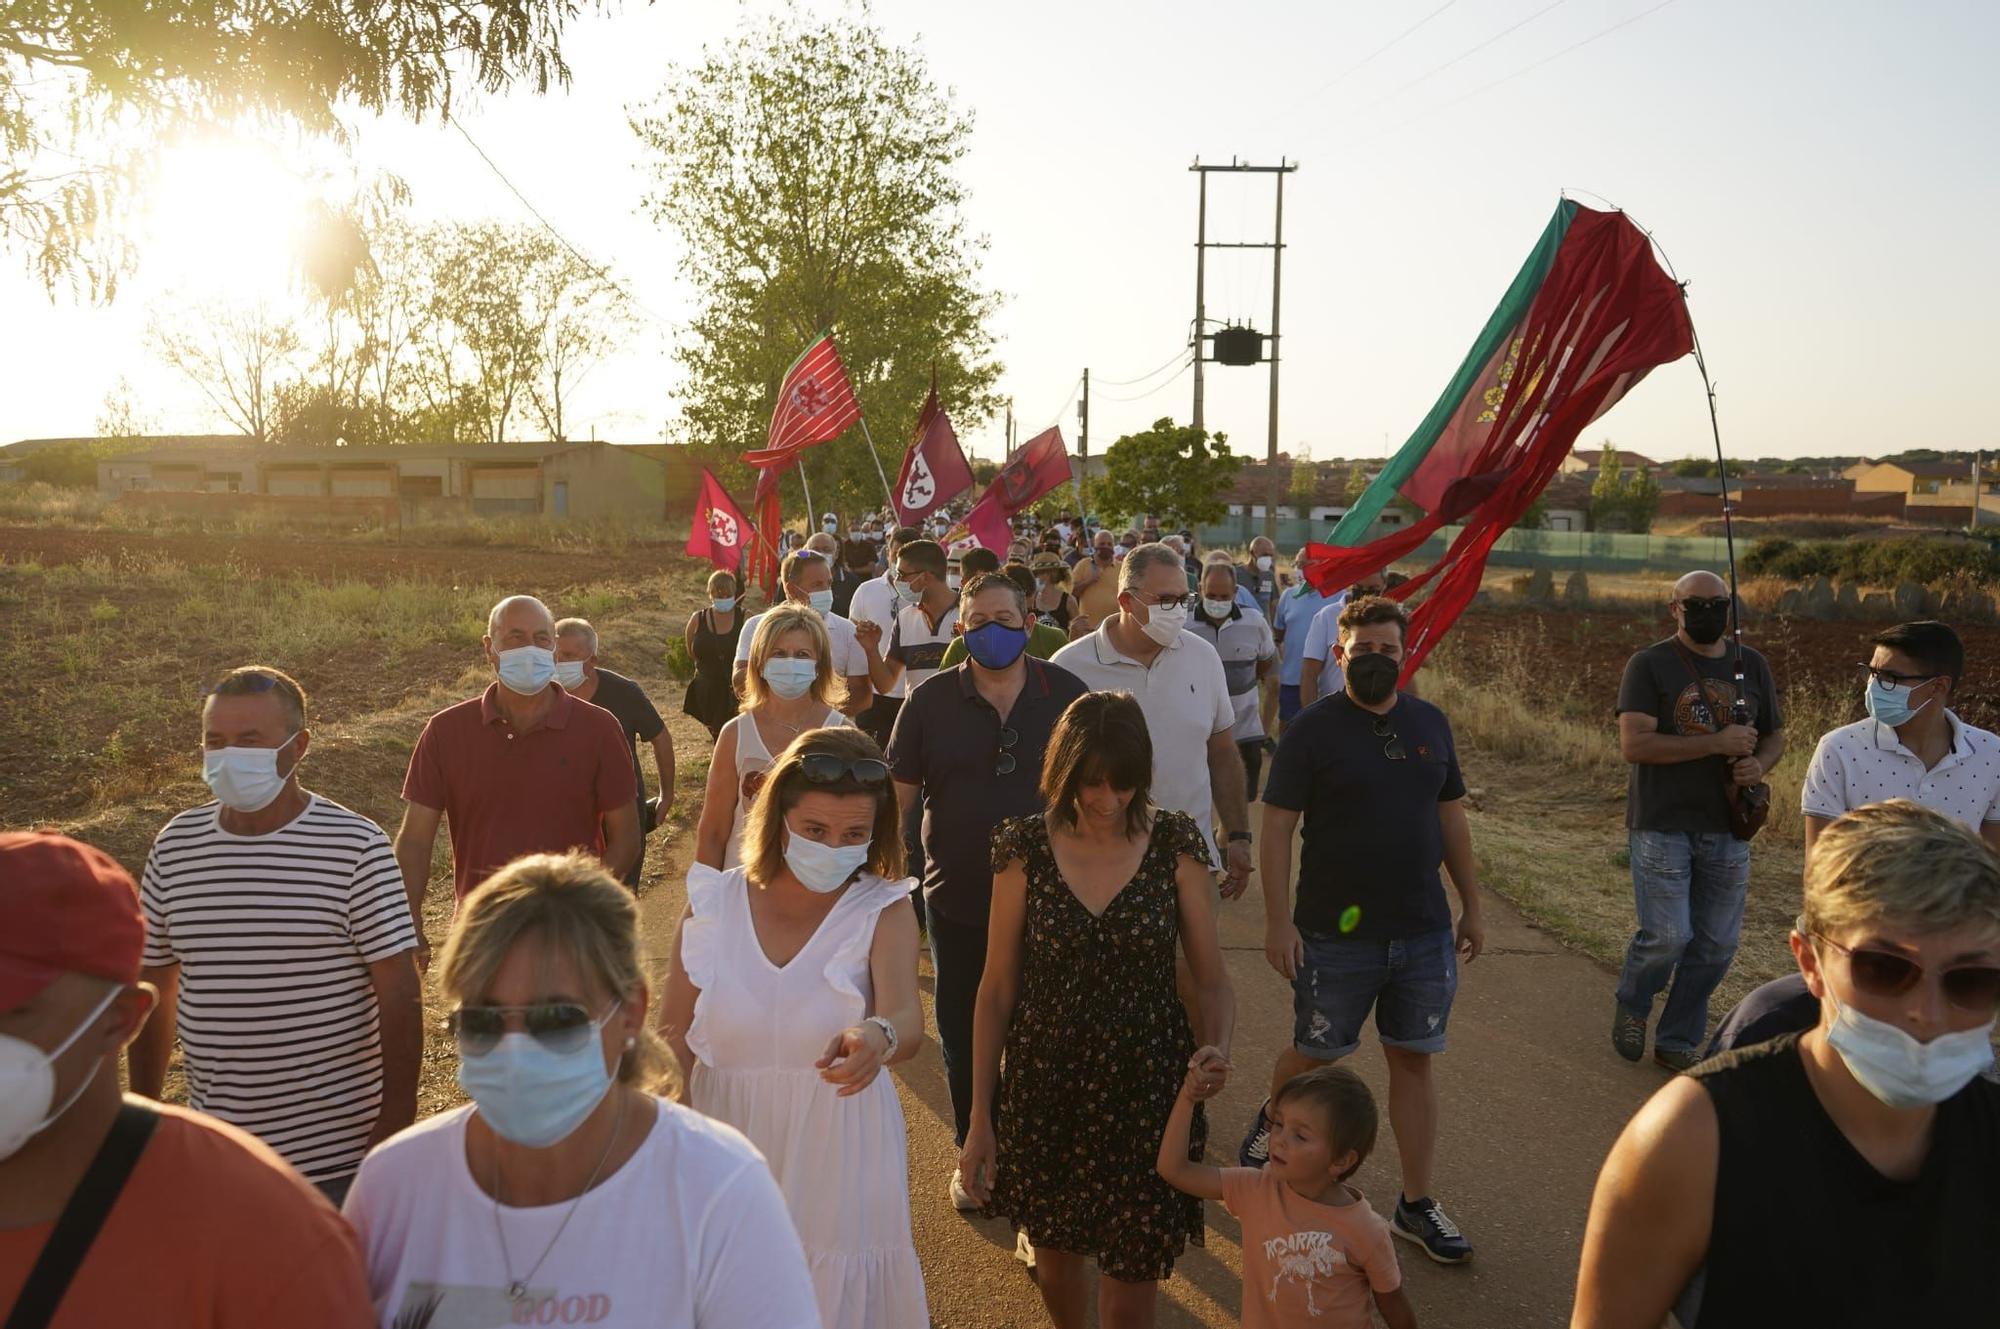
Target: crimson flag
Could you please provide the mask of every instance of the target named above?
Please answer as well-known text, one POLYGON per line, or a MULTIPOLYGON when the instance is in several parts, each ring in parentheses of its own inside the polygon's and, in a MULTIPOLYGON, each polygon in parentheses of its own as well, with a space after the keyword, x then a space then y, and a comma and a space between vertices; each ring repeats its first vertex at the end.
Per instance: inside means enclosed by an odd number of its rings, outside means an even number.
POLYGON ((740 567, 742 557, 749 542, 749 523, 710 471, 703 468, 691 532, 685 551, 691 557, 705 557, 719 570, 735 574, 740 567))
POLYGON ((769 594, 774 589, 777 570, 776 543, 781 517, 777 486, 782 473, 798 462, 798 454, 804 449, 835 438, 860 419, 860 410, 831 334, 822 334, 792 363, 781 382, 765 449, 746 451, 739 459, 760 471, 752 506, 757 509, 759 538, 752 564, 752 574, 769 594))
POLYGON ((1389 592, 1403 600, 1435 580, 1433 590, 1411 613, 1402 677, 1407 680, 1477 592, 1490 549, 1549 483, 1582 430, 1616 403, 1652 369, 1689 353, 1693 334, 1682 291, 1654 257, 1651 240, 1622 213, 1597 211, 1564 199, 1527 261, 1429 415, 1338 524, 1327 543, 1308 544, 1302 571, 1312 584, 1329 593, 1416 551, 1442 527, 1456 522, 1462 528, 1436 565, 1389 592), (1422 510, 1420 518, 1373 540, 1368 537, 1383 507, 1398 497, 1422 510))
POLYGON ((948 416, 940 407, 934 378, 914 429, 912 442, 904 458, 894 492, 899 523, 914 526, 945 503, 971 487, 974 479, 948 416))
MULTIPOLYGON (((990 534, 998 534, 999 524, 1072 479, 1071 461, 1059 428, 1052 427, 1023 444, 1005 464, 965 518, 965 526, 976 533, 983 528, 990 534)), ((1007 540, 1001 539, 999 548, 1004 549, 1007 540)))

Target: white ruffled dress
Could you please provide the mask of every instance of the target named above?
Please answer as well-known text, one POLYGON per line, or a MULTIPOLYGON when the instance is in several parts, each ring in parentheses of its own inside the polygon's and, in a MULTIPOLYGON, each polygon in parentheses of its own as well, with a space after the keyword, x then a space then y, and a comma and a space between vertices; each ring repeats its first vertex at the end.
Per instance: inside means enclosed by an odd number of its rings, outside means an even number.
POLYGON ((813 1065, 834 1036, 870 1015, 874 998, 868 957, 881 911, 908 904, 912 883, 863 874, 850 885, 806 946, 783 969, 772 964, 754 935, 743 868, 719 872, 696 864, 687 882, 691 914, 681 935, 682 962, 698 996, 686 1041, 697 1059, 689 1087, 692 1107, 743 1132, 765 1156, 785 1198, 805 1250, 825 1329, 925 1329, 929 1325, 923 1282, 911 1233, 905 1124, 893 1079, 884 1071, 860 1094, 841 1099, 813 1065))

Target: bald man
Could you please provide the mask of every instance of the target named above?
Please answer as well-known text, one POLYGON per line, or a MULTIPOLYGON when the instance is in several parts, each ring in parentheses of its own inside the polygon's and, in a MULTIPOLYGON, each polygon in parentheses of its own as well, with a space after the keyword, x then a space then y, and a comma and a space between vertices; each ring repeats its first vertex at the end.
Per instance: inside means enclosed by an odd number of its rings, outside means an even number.
POLYGON ((1770 668, 1760 653, 1742 646, 1739 691, 1736 651, 1729 636, 1731 601, 1728 585, 1713 572, 1696 571, 1679 578, 1671 594, 1676 633, 1635 653, 1626 666, 1616 702, 1621 756, 1630 764, 1627 804, 1628 848, 1638 920, 1617 988, 1612 1041, 1617 1054, 1634 1063, 1643 1057, 1654 997, 1668 992, 1654 1041, 1654 1062, 1679 1072, 1697 1063, 1707 1036, 1708 1002, 1735 955, 1749 882, 1750 844, 1731 833, 1731 802, 1762 783, 1785 749, 1781 713, 1770 668))
MULTIPOLYGON (((556 622, 543 602, 528 595, 502 599, 491 610, 482 649, 497 678, 481 694, 431 716, 412 753, 402 793, 407 808, 394 847, 414 917, 420 920, 433 849, 440 822, 449 817, 456 899, 460 899, 498 868, 522 855, 582 848, 597 854, 614 876, 622 877, 637 859, 640 847, 635 769, 620 723, 610 712, 569 695, 555 679, 556 622)), ((429 942, 422 941, 418 953, 426 958, 429 942)))

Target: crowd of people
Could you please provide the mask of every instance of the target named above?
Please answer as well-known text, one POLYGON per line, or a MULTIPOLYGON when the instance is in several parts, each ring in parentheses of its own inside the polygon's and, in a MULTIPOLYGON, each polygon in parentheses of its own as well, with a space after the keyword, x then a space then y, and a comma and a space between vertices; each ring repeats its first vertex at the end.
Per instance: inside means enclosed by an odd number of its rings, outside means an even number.
MULTIPOLYGON (((597 630, 521 594, 493 606, 483 644, 491 684, 429 719, 411 750, 395 835, 305 784, 312 743, 307 689, 281 669, 246 664, 204 689, 199 718, 208 801, 166 822, 137 881, 99 850, 53 833, 0 834, 0 1301, 14 1326, 634 1324, 924 1329, 929 1299, 911 1228, 907 1127, 891 1076, 927 1039, 917 968, 924 947, 959 1159, 935 1184, 959 1210, 1008 1220, 1056 1327, 1151 1325, 1158 1293, 1218 1199, 1241 1223, 1245 1326, 1416 1324, 1395 1243, 1446 1266, 1475 1251, 1443 1204, 1438 1069, 1462 972, 1486 946, 1465 781, 1448 715, 1401 676, 1408 620, 1386 569, 1331 595, 1280 569, 1269 541, 1200 557, 1190 532, 1113 531, 1069 513, 995 551, 952 542, 949 515, 927 529, 831 517, 784 552, 776 601, 752 614, 748 587, 718 571, 682 636, 695 670, 681 705, 714 742, 665 982, 642 967, 635 896, 647 838, 674 800, 675 744, 640 685, 600 665, 597 630), (1236 1071, 1237 1003, 1216 920, 1258 877, 1267 961, 1291 989, 1295 1024, 1228 1167, 1212 1166, 1210 1103, 1236 1071), (416 1121, 425 976, 445 1005, 464 1106, 416 1121), (1345 1066, 1372 1015, 1385 1060, 1398 1191, 1357 1186, 1383 1117, 1367 1084, 1345 1066), (447 823, 453 904, 443 936, 427 936, 425 905, 438 833, 447 823), (184 1107, 164 1104, 178 1043, 184 1107)), ((1757 991, 1710 1032, 1710 1000, 1734 958, 1769 771, 1786 755, 1782 708, 1768 662, 1729 638, 1730 588, 1698 571, 1673 587, 1674 634, 1631 658, 1616 700, 1637 925, 1611 1002, 1616 1055, 1678 1072, 1632 1120, 1605 1164, 1588 1217, 1573 1325, 1620 1326, 1973 1322, 2000 1293, 2000 1086, 1985 1079, 2000 981, 2000 742, 1950 711, 1965 651, 1943 623, 1907 623, 1875 636, 1863 720, 1820 737, 1805 784, 1808 853, 1791 976, 1757 991)))

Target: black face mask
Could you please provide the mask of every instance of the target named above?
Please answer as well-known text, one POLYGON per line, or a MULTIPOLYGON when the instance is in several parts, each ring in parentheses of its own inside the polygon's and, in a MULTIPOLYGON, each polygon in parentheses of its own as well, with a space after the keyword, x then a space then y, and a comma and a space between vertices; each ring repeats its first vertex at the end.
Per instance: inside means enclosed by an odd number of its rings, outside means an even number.
POLYGON ((1705 646, 1714 643, 1722 637, 1727 628, 1728 612, 1726 607, 1714 608, 1683 605, 1683 627, 1688 637, 1697 644, 1705 646))
POLYGON ((1357 702, 1367 706, 1379 705, 1390 697, 1394 691, 1400 672, 1400 664, 1386 654, 1373 652, 1349 657, 1346 663, 1345 677, 1348 688, 1357 702))

